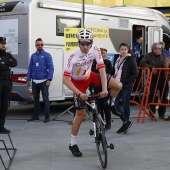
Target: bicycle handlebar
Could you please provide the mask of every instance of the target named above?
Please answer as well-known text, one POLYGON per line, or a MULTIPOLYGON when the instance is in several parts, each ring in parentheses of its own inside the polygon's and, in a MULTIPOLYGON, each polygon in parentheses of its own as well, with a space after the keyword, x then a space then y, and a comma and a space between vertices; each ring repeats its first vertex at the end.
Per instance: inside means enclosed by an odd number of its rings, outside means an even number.
POLYGON ((100 94, 92 94, 87 97, 89 98, 100 98, 100 94))

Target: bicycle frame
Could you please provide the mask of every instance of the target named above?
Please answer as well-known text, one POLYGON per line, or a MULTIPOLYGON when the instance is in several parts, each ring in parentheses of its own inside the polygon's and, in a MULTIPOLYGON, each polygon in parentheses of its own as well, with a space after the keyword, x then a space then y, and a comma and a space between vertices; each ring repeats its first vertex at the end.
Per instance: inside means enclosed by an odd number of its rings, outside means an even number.
POLYGON ((98 155, 100 163, 103 169, 105 169, 107 166, 107 141, 105 135, 105 131, 104 126, 105 128, 105 123, 100 114, 99 112, 98 114, 98 110, 96 104, 96 98, 99 98, 99 95, 94 95, 89 97, 91 98, 90 104, 89 104, 92 109, 93 117, 93 127, 94 131, 90 130, 92 131, 89 132, 91 136, 93 133, 95 137, 95 141, 98 155))

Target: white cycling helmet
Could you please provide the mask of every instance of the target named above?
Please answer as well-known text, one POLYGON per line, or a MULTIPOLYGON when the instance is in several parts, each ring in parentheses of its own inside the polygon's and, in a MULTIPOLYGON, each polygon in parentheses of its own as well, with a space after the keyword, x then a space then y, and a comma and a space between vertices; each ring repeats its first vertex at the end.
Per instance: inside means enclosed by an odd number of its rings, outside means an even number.
POLYGON ((82 29, 82 31, 81 29, 77 35, 77 38, 80 40, 93 40, 93 34, 90 29, 82 29))

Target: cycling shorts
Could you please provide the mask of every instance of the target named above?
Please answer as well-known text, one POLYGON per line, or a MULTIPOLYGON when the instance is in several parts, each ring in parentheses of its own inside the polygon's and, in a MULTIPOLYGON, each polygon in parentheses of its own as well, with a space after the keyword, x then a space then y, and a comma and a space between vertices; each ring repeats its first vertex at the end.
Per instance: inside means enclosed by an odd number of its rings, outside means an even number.
MULTIPOLYGON (((90 84, 92 84, 98 87, 101 87, 100 75, 99 74, 92 71, 91 72, 89 78, 85 80, 77 80, 71 79, 71 80, 75 87, 81 91, 83 93, 85 93, 88 88, 89 88, 90 84)), ((74 101, 75 109, 78 110, 85 109, 85 101, 80 98, 79 100, 78 97, 75 93, 74 95, 74 101)), ((111 76, 112 75, 107 75, 107 84, 109 83, 111 76)))
POLYGON ((91 83, 98 87, 102 86, 101 85, 100 79, 100 75, 92 71, 91 72, 89 78, 85 80, 77 80, 71 79, 71 80, 75 87, 81 91, 83 93, 85 93, 88 88, 89 87, 91 83))

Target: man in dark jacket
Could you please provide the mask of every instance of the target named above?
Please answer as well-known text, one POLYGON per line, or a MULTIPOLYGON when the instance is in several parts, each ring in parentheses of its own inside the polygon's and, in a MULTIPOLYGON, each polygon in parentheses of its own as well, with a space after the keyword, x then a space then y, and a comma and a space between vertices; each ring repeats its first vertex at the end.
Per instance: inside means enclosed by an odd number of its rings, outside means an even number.
MULTIPOLYGON (((159 43, 153 43, 152 48, 152 52, 149 53, 144 56, 144 57, 141 61, 139 66, 142 67, 146 67, 150 68, 151 72, 154 68, 165 68, 165 62, 166 56, 163 52, 162 54, 162 45, 159 43)), ((150 89, 150 93, 148 102, 151 103, 154 101, 156 101, 156 96, 154 96, 154 92, 158 89, 160 93, 160 95, 162 99, 161 103, 167 103, 168 89, 168 82, 164 82, 166 81, 165 77, 165 73, 166 72, 162 71, 160 73, 159 81, 158 78, 159 73, 156 69, 153 75, 150 89), (155 90, 156 86, 158 88, 155 90), (157 82, 157 80, 158 81, 158 85, 157 82), (164 88, 164 92, 163 90, 164 88), (163 92, 163 96, 162 94, 163 92)), ((159 116, 159 118, 164 119, 165 114, 166 110, 166 106, 159 106, 158 112, 159 116)), ((155 114, 155 107, 154 105, 150 105, 150 107, 153 113, 155 114)))
POLYGON ((30 63, 28 68, 27 79, 27 85, 30 86, 30 82, 32 78, 32 87, 34 102, 34 115, 28 121, 40 120, 39 119, 40 107, 39 98, 40 92, 41 90, 44 104, 45 116, 44 123, 47 123, 49 120, 50 105, 49 98, 49 93, 48 91, 53 77, 54 69, 52 58, 52 56, 48 53, 43 50, 43 42, 41 38, 38 38, 35 43, 35 45, 37 49, 37 51, 31 55, 30 63))
POLYGON ((10 68, 13 67, 17 66, 17 61, 11 54, 6 52, 6 38, 4 37, 0 37, 0 133, 10 133, 10 130, 9 130, 4 127, 6 115, 7 115, 8 105, 10 99, 11 89, 12 87, 11 72, 10 68))

